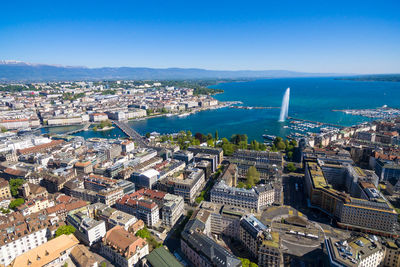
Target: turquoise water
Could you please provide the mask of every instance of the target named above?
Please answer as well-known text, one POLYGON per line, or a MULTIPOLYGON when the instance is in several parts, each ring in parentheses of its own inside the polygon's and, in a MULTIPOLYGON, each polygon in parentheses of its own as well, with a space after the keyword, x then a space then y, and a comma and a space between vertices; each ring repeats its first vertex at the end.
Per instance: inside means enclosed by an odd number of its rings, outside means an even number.
MULTIPOLYGON (((247 106, 280 106, 284 92, 287 87, 291 88, 289 111, 289 116, 299 118, 348 126, 372 119, 357 116, 347 115, 341 112, 335 112, 331 110, 339 109, 376 108, 384 105, 400 108, 400 83, 390 82, 365 82, 336 80, 332 78, 293 78, 291 79, 270 79, 247 82, 227 83, 218 84, 210 87, 224 89, 225 93, 214 96, 220 101, 241 101, 247 106)), ((141 134, 148 132, 172 133, 182 130, 189 130, 193 133, 199 132, 207 134, 219 130, 219 137, 229 137, 236 133, 248 134, 249 139, 256 139, 261 141, 264 133, 282 136, 289 134, 289 130, 282 127, 287 123, 278 123, 279 109, 258 109, 248 110, 224 108, 222 109, 205 111, 181 118, 176 116, 172 117, 162 117, 146 120, 129 122, 131 126, 141 134)), ((114 129, 106 132, 95 132, 91 131, 83 132, 76 134, 85 137, 116 137, 125 135, 118 129, 114 129)))

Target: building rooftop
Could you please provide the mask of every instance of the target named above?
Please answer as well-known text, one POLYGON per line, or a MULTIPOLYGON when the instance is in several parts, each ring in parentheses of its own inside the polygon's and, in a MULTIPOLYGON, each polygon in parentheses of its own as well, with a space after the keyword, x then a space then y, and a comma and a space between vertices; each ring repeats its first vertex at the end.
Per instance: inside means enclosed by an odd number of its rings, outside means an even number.
POLYGON ((45 265, 53 261, 62 255, 63 252, 77 245, 79 242, 73 234, 69 235, 62 235, 51 240, 35 248, 30 250, 23 254, 15 258, 11 265, 17 267, 29 266, 30 267, 40 267, 45 265))
POLYGON ((380 244, 374 236, 369 236, 365 235, 365 236, 352 237, 352 238, 345 240, 340 240, 332 238, 329 238, 325 240, 327 247, 328 252, 333 261, 342 265, 351 267, 354 266, 359 266, 360 262, 364 259, 375 253, 379 252, 382 248, 380 244))
POLYGON ((151 266, 156 267, 182 267, 184 266, 163 246, 161 246, 161 247, 154 249, 151 253, 146 256, 146 258, 151 265, 151 266))

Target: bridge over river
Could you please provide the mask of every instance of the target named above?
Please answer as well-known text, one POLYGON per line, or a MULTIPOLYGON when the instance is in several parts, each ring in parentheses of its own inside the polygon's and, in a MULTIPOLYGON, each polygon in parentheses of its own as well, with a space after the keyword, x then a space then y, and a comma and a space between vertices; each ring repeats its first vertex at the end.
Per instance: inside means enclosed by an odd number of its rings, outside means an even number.
POLYGON ((116 127, 117 127, 129 137, 133 139, 140 147, 146 147, 148 146, 148 142, 137 132, 133 129, 126 123, 121 121, 116 121, 114 120, 113 122, 116 127))

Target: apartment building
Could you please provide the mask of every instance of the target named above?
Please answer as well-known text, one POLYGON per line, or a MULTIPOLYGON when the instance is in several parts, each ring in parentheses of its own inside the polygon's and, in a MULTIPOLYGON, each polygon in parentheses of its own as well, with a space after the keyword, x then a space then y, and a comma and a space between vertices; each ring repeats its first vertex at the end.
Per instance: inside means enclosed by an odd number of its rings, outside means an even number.
POLYGON ((182 172, 178 175, 172 177, 168 177, 164 179, 159 181, 156 186, 158 189, 178 195, 184 198, 185 202, 189 203, 193 203, 196 197, 199 193, 203 187, 205 183, 205 175, 203 170, 195 168, 188 167, 182 172))
POLYGON ((275 199, 275 191, 271 184, 264 184, 256 186, 251 189, 237 188, 228 186, 223 180, 215 184, 210 193, 211 202, 220 204, 224 204, 248 209, 258 212, 263 208, 274 203, 275 199))
POLYGON ((12 213, 12 214, 2 219, 0 226, 0 264, 7 266, 18 256, 39 246, 47 242, 48 238, 53 236, 57 228, 63 224, 57 216, 51 217, 41 213, 25 216, 19 213, 12 213))
POLYGON ((394 233, 398 215, 391 204, 385 199, 362 170, 349 165, 331 161, 314 160, 310 159, 305 161, 305 189, 312 206, 319 209, 332 216, 337 220, 338 225, 344 228, 377 233, 385 235, 391 235, 394 233), (336 189, 340 185, 347 190, 343 192, 336 189))
POLYGON ((182 216, 184 208, 183 197, 178 196, 155 190, 146 189, 142 189, 130 194, 126 195, 117 201, 116 208, 133 215, 142 220, 150 227, 155 226, 161 218, 161 224, 171 227, 175 224, 178 219, 182 216))
POLYGON ((104 236, 106 232, 106 226, 104 221, 98 221, 92 218, 89 213, 87 207, 83 207, 70 212, 68 213, 66 222, 76 228, 75 236, 83 243, 89 246, 93 245, 96 242, 100 241, 104 236))
POLYGON ((181 249, 183 253, 190 262, 190 266, 203 267, 213 267, 217 266, 222 267, 237 267, 242 266, 242 262, 227 250, 218 244, 211 238, 209 237, 210 233, 206 225, 207 223, 201 218, 205 216, 200 211, 199 218, 196 216, 192 217, 186 225, 181 235, 181 249))
POLYGON ((119 226, 115 226, 106 233, 102 241, 101 246, 100 253, 118 266, 125 267, 133 267, 144 257, 149 253, 149 248, 147 243, 143 238, 137 237, 133 234, 126 231, 123 227, 119 226))
POLYGON ((238 239, 240 235, 240 221, 243 216, 250 213, 250 211, 246 209, 236 207, 228 205, 217 204, 205 201, 201 202, 201 209, 209 212, 210 216, 211 233, 218 236, 226 236, 231 238, 238 239))
POLYGON ((202 147, 200 146, 192 146, 187 149, 187 150, 193 152, 195 155, 199 153, 215 155, 217 156, 217 165, 221 164, 223 160, 223 149, 221 148, 202 147))
POLYGON ((68 259, 73 248, 77 246, 79 242, 77 238, 72 234, 70 235, 62 235, 51 240, 16 257, 14 261, 11 264, 12 267, 33 266, 60 266, 68 259))
POLYGON ((280 244, 279 233, 275 232, 271 232, 271 229, 266 226, 258 220, 255 216, 251 214, 247 214, 241 218, 240 223, 240 240, 250 253, 253 259, 254 259, 258 262, 258 266, 265 267, 271 267, 269 266, 278 267, 283 266, 283 259, 282 252, 280 248, 280 244))
POLYGON ((399 267, 400 265, 400 244, 399 240, 387 240, 383 243, 384 255, 383 266, 395 267, 399 267))
POLYGON ((380 266, 384 258, 384 250, 379 242, 368 236, 355 236, 345 240, 340 240, 333 238, 329 238, 325 239, 325 244, 329 260, 331 266, 349 266, 353 267, 364 266, 380 266))
POLYGON ((8 181, 2 178, 0 178, 0 199, 6 199, 11 198, 11 193, 8 181))

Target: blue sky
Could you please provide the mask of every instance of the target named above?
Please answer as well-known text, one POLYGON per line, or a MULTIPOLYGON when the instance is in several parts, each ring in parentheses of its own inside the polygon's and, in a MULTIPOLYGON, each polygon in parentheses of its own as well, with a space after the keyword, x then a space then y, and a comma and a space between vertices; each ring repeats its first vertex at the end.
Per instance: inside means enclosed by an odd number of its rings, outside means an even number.
POLYGON ((86 66, 90 67, 113 66, 154 67, 189 67, 226 70, 240 70, 247 69, 258 70, 281 69, 310 72, 363 73, 400 73, 400 1, 286 1, 282 0, 266 1, 110 1, 16 1, 7 0, 1 3, 0 30, 0 59, 17 60, 38 63, 86 66))

